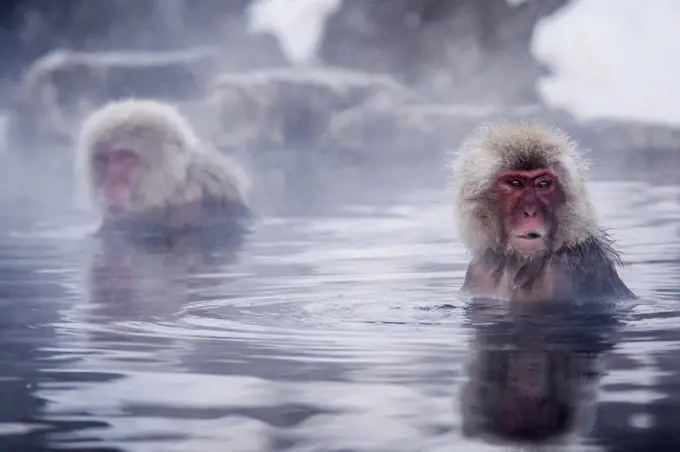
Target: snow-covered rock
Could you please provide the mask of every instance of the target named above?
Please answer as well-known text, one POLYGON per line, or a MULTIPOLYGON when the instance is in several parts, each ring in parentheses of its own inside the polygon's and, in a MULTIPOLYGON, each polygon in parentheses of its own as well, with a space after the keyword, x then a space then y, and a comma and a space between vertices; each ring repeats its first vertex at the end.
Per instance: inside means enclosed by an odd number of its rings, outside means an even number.
POLYGON ((40 144, 70 141, 79 121, 88 113, 108 100, 129 97, 148 97, 178 101, 185 101, 201 97, 205 86, 216 69, 218 62, 216 50, 211 48, 197 48, 192 50, 172 52, 147 52, 131 51, 109 52, 80 52, 58 49, 39 59, 26 71, 16 92, 9 113, 7 129, 9 146, 28 146, 40 144))
POLYGON ((418 99, 416 95, 389 77, 328 67, 313 69, 274 69, 222 75, 216 80, 200 110, 199 119, 201 130, 221 149, 247 148, 251 149, 291 147, 304 148, 316 146, 334 116, 340 112, 363 104, 380 105, 398 105, 418 99))

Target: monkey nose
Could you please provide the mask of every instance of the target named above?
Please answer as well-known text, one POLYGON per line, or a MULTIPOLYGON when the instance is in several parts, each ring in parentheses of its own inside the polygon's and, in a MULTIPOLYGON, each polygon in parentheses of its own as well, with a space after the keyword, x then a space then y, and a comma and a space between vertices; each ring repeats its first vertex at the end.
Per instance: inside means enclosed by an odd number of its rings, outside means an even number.
POLYGON ((536 207, 532 205, 528 205, 523 207, 523 214, 525 217, 532 218, 537 216, 538 215, 538 211, 536 207))

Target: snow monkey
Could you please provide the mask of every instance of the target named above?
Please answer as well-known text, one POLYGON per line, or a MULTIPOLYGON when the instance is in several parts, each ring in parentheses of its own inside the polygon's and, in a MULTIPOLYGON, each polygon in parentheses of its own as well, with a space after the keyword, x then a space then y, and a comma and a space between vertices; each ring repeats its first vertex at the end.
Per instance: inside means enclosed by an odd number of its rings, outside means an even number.
POLYGON ((175 107, 161 101, 129 99, 109 102, 85 118, 78 137, 77 152, 78 166, 93 202, 102 212, 102 224, 100 232, 120 231, 137 235, 174 235, 211 226, 237 224, 239 218, 247 218, 250 211, 244 199, 248 181, 240 168, 228 158, 201 142, 188 122, 175 107))
POLYGON ((635 297, 620 278, 616 267, 622 262, 612 240, 597 224, 593 207, 586 186, 588 165, 575 144, 561 130, 530 123, 499 122, 478 128, 461 146, 453 164, 455 206, 460 236, 473 257, 467 270, 462 290, 469 293, 510 300, 579 299, 630 299, 635 297))

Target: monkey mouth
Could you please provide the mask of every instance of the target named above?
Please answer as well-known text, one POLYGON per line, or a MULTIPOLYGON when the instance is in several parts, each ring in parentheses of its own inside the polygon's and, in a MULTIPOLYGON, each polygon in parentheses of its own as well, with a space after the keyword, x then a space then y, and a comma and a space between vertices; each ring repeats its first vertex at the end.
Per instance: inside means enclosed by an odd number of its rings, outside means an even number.
POLYGON ((539 232, 535 231, 531 231, 523 234, 517 235, 517 238, 521 239, 530 240, 535 240, 543 238, 543 234, 539 232))
POLYGON ((533 255, 544 249, 545 245, 545 232, 538 230, 530 230, 518 234, 514 234, 510 240, 509 244, 509 248, 521 255, 533 255))

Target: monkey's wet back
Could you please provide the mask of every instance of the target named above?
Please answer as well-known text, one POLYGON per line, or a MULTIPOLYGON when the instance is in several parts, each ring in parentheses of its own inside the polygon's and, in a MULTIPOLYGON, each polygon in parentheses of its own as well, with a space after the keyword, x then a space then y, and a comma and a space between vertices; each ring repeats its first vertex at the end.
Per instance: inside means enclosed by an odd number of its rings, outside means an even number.
POLYGON ((191 250, 142 249, 86 238, 89 230, 78 221, 62 222, 6 207, 0 240, 0 357, 0 451, 38 450, 315 451, 394 451, 507 450, 506 441, 545 441, 567 432, 565 450, 673 450, 680 445, 680 307, 680 188, 610 183, 595 186, 596 203, 604 224, 618 240, 629 266, 621 276, 641 298, 638 306, 549 312, 537 308, 511 314, 490 302, 472 307, 457 295, 468 260, 453 231, 450 209, 439 190, 412 193, 392 205, 340 205, 333 216, 263 217, 239 249, 191 250))

